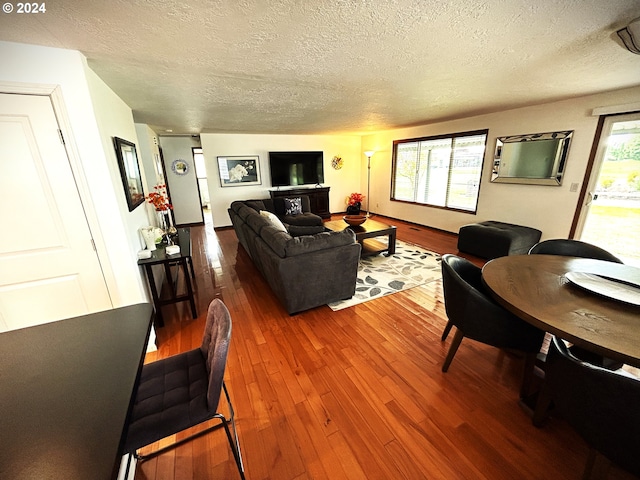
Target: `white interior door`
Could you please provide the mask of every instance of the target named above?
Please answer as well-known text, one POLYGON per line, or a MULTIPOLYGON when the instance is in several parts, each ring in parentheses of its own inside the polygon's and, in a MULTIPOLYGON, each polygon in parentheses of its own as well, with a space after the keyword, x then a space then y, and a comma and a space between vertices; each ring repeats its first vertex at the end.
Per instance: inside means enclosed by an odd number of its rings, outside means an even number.
POLYGON ((112 308, 106 284, 95 249, 71 168, 59 132, 59 128, 49 96, 6 94, 0 94, 0 240, 0 331, 10 330, 112 308))
POLYGON ((628 264, 640 266, 640 187, 640 113, 634 113, 607 117, 604 122, 593 168, 588 184, 588 192, 581 210, 576 234, 576 238, 599 246, 611 252, 628 264))

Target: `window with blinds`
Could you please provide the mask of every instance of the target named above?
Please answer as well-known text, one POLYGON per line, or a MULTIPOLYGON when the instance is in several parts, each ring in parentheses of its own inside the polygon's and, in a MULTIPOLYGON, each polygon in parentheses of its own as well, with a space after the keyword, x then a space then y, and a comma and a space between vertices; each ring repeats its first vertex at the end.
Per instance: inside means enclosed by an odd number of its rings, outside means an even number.
POLYGON ((488 130, 477 131, 414 139, 393 141, 392 200, 402 201, 471 212, 476 211, 488 130))

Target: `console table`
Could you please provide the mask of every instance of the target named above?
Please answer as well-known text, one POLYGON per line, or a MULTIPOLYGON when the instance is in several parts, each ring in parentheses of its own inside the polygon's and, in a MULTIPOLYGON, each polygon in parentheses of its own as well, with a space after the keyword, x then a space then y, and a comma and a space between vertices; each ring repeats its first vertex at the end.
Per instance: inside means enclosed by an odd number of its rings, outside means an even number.
POLYGON ((88 479, 105 480, 116 478, 122 454, 121 450, 139 373, 141 369, 151 326, 152 306, 145 303, 110 310, 7 332, 0 333, 0 413, 0 479, 88 479))
POLYGON ((292 197, 304 195, 309 197, 311 213, 313 213, 325 219, 327 218, 331 218, 331 214, 329 204, 329 193, 330 187, 309 187, 305 188, 297 188, 275 189, 270 190, 271 199, 278 197, 292 197))
POLYGON ((180 252, 172 255, 167 255, 164 246, 160 247, 153 251, 151 258, 138 260, 138 265, 143 266, 145 270, 154 303, 156 318, 156 323, 159 328, 164 325, 161 306, 189 300, 193 319, 197 318, 197 312, 191 278, 195 279, 195 276, 191 254, 191 248, 190 229, 187 227, 177 229, 177 242, 180 247, 180 252), (163 265, 166 279, 169 285, 170 297, 163 299, 154 279, 153 265, 163 265), (177 295, 177 288, 178 286, 177 279, 174 281, 170 266, 178 265, 178 272, 182 266, 186 285, 186 293, 182 295, 177 295))

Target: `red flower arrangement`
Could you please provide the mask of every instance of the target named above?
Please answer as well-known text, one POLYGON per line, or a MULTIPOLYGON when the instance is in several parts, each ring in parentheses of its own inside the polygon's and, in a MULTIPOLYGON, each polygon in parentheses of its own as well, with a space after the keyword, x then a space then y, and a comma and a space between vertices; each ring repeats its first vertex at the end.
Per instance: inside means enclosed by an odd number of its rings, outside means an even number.
POLYGON ((166 184, 162 184, 154 186, 154 192, 149 193, 145 198, 149 204, 153 205, 156 211, 160 212, 164 212, 173 209, 173 206, 169 203, 166 188, 166 184))
POLYGON ((348 197, 347 198, 347 203, 350 207, 356 204, 362 204, 363 201, 365 197, 363 194, 357 193, 353 193, 348 197))

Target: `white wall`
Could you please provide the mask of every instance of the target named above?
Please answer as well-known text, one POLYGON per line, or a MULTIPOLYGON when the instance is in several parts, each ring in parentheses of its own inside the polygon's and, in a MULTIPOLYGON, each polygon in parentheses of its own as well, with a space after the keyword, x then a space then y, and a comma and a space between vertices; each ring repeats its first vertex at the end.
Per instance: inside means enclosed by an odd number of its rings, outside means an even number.
MULTIPOLYGON (((363 137, 362 150, 375 150, 371 172, 372 210, 377 213, 456 233, 462 225, 490 219, 534 227, 543 231, 543 238, 568 238, 596 131, 598 117, 592 115, 593 108, 637 103, 640 99, 640 87, 617 91, 457 120, 409 128, 387 131, 363 137), (476 215, 429 207, 390 201, 392 142, 396 140, 484 129, 488 128, 489 132, 478 206, 476 215), (549 132, 563 130, 575 130, 561 187, 495 183, 490 182, 492 162, 497 137, 511 135, 549 132), (578 183, 578 191, 570 192, 571 183, 578 183)), ((361 174, 366 186, 366 159, 362 160, 361 174)))
POLYGON ((129 215, 124 196, 115 158, 115 152, 108 137, 113 134, 130 137, 135 143, 136 137, 130 109, 87 67, 86 60, 79 52, 75 51, 5 42, 0 42, 0 82, 14 84, 21 89, 30 88, 60 87, 63 103, 60 121, 67 132, 67 148, 72 151, 71 162, 114 307, 146 301, 146 297, 137 263, 136 252, 140 247, 136 244, 137 224, 148 222, 136 211, 129 215))
MULTIPOLYGON (((160 163, 159 148, 159 142, 158 137, 154 131, 146 124, 140 124, 136 123, 135 126, 139 149, 138 154, 142 170, 145 172, 145 179, 144 188, 145 194, 151 191, 155 185, 164 184, 165 180, 160 163)), ((149 209, 153 210, 152 206, 147 203, 149 209)))
POLYGON ((350 193, 357 191, 363 193, 366 189, 366 175, 364 186, 360 177, 361 137, 345 135, 259 135, 237 134, 201 134, 201 140, 207 173, 214 227, 219 227, 232 225, 227 210, 233 200, 269 198, 271 186, 268 151, 324 151, 324 186, 330 186, 330 212, 341 212, 346 210, 345 199, 350 193), (217 156, 237 156, 240 155, 258 155, 262 182, 260 186, 244 186, 222 187, 217 166, 217 156), (342 156, 345 165, 339 170, 334 170, 331 166, 331 161, 334 155, 342 156))
POLYGON ((176 225, 189 225, 203 222, 202 206, 198 190, 197 179, 194 162, 192 148, 201 146, 199 140, 190 136, 161 136, 160 141, 166 173, 166 179, 169 187, 174 216, 176 225), (189 166, 186 175, 178 175, 171 170, 172 162, 179 159, 185 161, 189 166))
POLYGON ((131 109, 92 71, 86 68, 87 80, 101 137, 111 181, 116 192, 117 211, 112 211, 109 217, 103 220, 102 225, 109 228, 115 228, 118 222, 123 225, 122 236, 119 242, 110 246, 108 252, 115 271, 124 304, 136 303, 146 298, 146 281, 137 266, 137 251, 145 247, 139 232, 140 227, 149 225, 149 218, 145 201, 129 212, 112 137, 118 137, 135 144, 143 185, 147 183, 142 163, 140 159, 140 149, 131 109))

